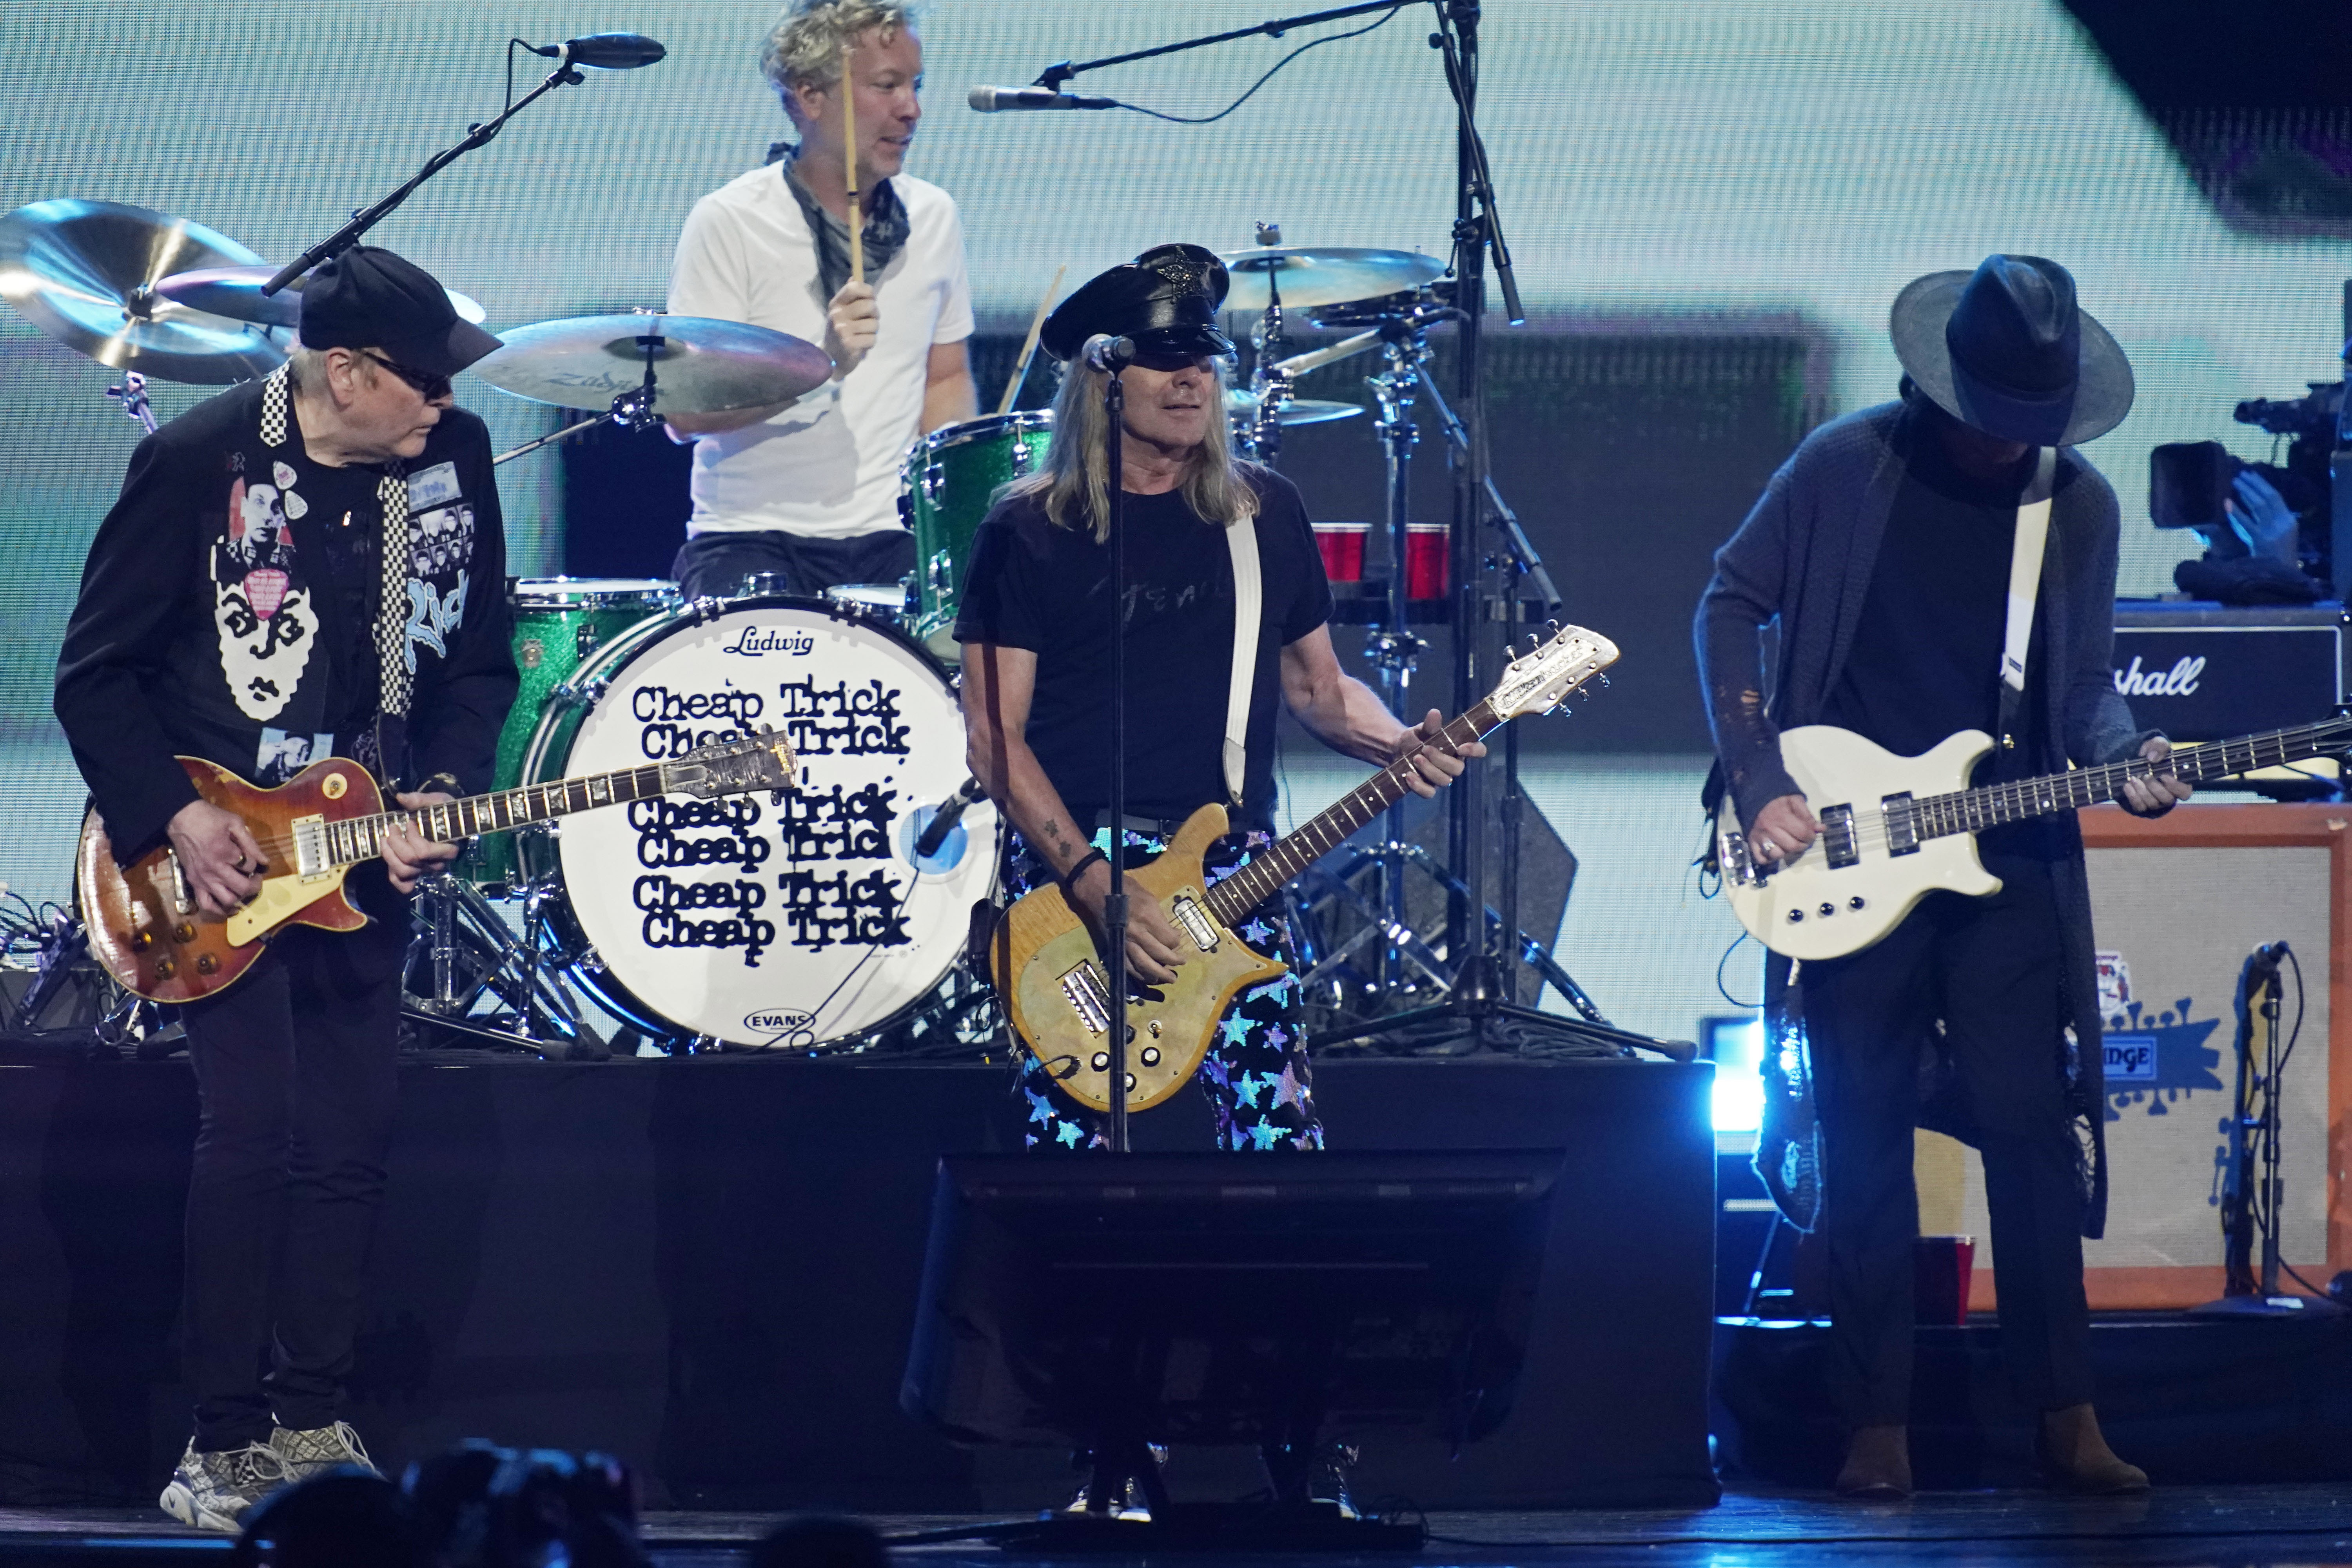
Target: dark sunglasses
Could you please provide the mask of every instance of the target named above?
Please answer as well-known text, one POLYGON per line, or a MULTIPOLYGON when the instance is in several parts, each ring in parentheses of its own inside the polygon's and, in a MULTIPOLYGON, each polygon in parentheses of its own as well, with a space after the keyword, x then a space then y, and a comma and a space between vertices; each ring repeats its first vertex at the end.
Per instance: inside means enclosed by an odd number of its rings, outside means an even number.
POLYGON ((428 403, 452 395, 454 390, 451 377, 403 365, 379 354, 362 351, 362 356, 391 372, 422 396, 428 403))

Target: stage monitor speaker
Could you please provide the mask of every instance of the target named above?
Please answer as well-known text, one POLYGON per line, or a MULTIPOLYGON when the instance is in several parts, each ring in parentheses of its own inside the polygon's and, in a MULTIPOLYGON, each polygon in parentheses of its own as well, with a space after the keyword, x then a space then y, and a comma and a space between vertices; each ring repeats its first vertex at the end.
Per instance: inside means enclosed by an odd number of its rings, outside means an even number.
MULTIPOLYGON (((2218 1197, 2234 1073, 2234 993, 2242 961, 2256 945, 2284 941, 2298 959, 2301 979, 2299 1040, 2283 1077, 2284 1258, 2316 1288, 2352 1262, 2352 1232, 2344 1198, 2342 1140, 2352 1103, 2352 1037, 2330 1004, 2352 934, 2352 819, 2341 805, 2191 803, 2148 821, 2107 805, 2083 812, 2104 1018, 2109 1192, 2105 1236, 2084 1243, 2087 1289, 2094 1309, 2184 1308, 2221 1295, 2223 1247, 2218 1197)), ((1979 1309, 1995 1301, 1979 1161, 1969 1152, 1960 1230, 1979 1238, 1972 1300, 1979 1309)), ((2294 1028, 2298 1009, 2294 971, 2288 970, 2282 1027, 2294 1028)))

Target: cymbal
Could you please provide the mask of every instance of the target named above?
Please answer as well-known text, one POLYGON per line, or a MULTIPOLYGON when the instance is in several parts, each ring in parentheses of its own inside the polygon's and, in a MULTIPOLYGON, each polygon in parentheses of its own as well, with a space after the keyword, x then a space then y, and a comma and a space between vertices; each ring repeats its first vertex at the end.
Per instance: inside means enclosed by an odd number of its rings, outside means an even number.
POLYGON ((656 412, 713 412, 787 401, 825 384, 834 363, 822 349, 787 334, 743 322, 646 312, 562 318, 502 331, 504 346, 470 367, 488 383, 518 396, 563 406, 595 409, 642 385, 650 346, 657 387, 656 412))
MULTIPOLYGON (((204 268, 166 276, 153 286, 155 294, 183 306, 235 321, 284 328, 297 327, 299 320, 301 290, 308 277, 297 279, 274 295, 264 297, 261 288, 279 268, 267 262, 251 265, 204 268)), ((444 288, 459 317, 478 325, 487 318, 483 307, 468 296, 444 288)))
POLYGON ((132 205, 62 197, 30 205, 0 217, 0 293, 53 339, 110 367, 175 382, 218 385, 267 374, 286 358, 282 339, 266 328, 195 310, 154 294, 161 279, 194 268, 260 263, 260 256, 205 226, 132 205))
MULTIPOLYGON (((1284 426, 1318 424, 1352 417, 1365 412, 1360 405, 1344 402, 1295 398, 1279 407, 1276 423, 1284 426)), ((1226 393, 1226 407, 1229 416, 1239 421, 1254 421, 1257 416, 1259 397, 1248 389, 1234 388, 1226 393)))
POLYGON ((1278 289, 1284 307, 1326 305, 1387 295, 1416 289, 1439 277, 1446 269, 1444 260, 1418 253, 1382 249, 1332 247, 1262 247, 1222 256, 1232 278, 1224 308, 1262 311, 1270 302, 1269 279, 1278 289))

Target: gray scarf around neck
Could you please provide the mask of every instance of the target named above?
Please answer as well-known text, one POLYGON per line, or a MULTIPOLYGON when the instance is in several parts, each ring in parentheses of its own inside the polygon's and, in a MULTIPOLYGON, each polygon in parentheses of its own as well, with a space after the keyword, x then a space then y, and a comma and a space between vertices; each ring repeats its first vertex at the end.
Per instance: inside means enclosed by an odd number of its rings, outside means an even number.
MULTIPOLYGON (((795 153, 780 142, 770 149, 772 162, 782 162, 783 182, 797 202, 810 227, 817 250, 822 300, 828 303, 850 278, 849 233, 846 222, 825 211, 795 174, 795 153)), ((907 243, 910 227, 906 210, 888 180, 882 180, 862 195, 864 265, 869 281, 877 279, 907 243)))

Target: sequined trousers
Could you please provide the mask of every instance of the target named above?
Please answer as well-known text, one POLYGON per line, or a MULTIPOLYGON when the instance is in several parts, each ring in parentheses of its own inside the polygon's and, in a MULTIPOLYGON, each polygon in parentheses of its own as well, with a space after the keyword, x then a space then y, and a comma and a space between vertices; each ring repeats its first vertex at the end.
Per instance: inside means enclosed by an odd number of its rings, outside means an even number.
MULTIPOLYGON (((1223 1016, 1195 1080, 1213 1108, 1216 1146, 1226 1151, 1318 1150, 1324 1147, 1324 1132, 1314 1103, 1303 1021, 1303 995, 1296 973, 1288 973, 1244 991, 1223 1016)), ((1104 1146, 1108 1118, 1071 1100, 1031 1053, 1020 1050, 1017 1091, 1027 1104, 1024 1141, 1027 1147, 1074 1150, 1104 1146)), ((1203 882, 1212 885, 1242 867, 1271 843, 1271 834, 1254 830, 1216 839, 1203 858, 1203 882)), ((1292 962, 1284 924, 1262 910, 1243 923, 1237 933, 1253 950, 1288 965, 1292 962)), ((1014 898, 1052 880, 1052 871, 1015 836, 1007 864, 1007 884, 1014 898)), ((1163 836, 1128 830, 1124 837, 1132 868, 1157 857, 1169 843, 1163 836)), ((1092 844, 1108 851, 1108 829, 1097 832, 1092 844)))

